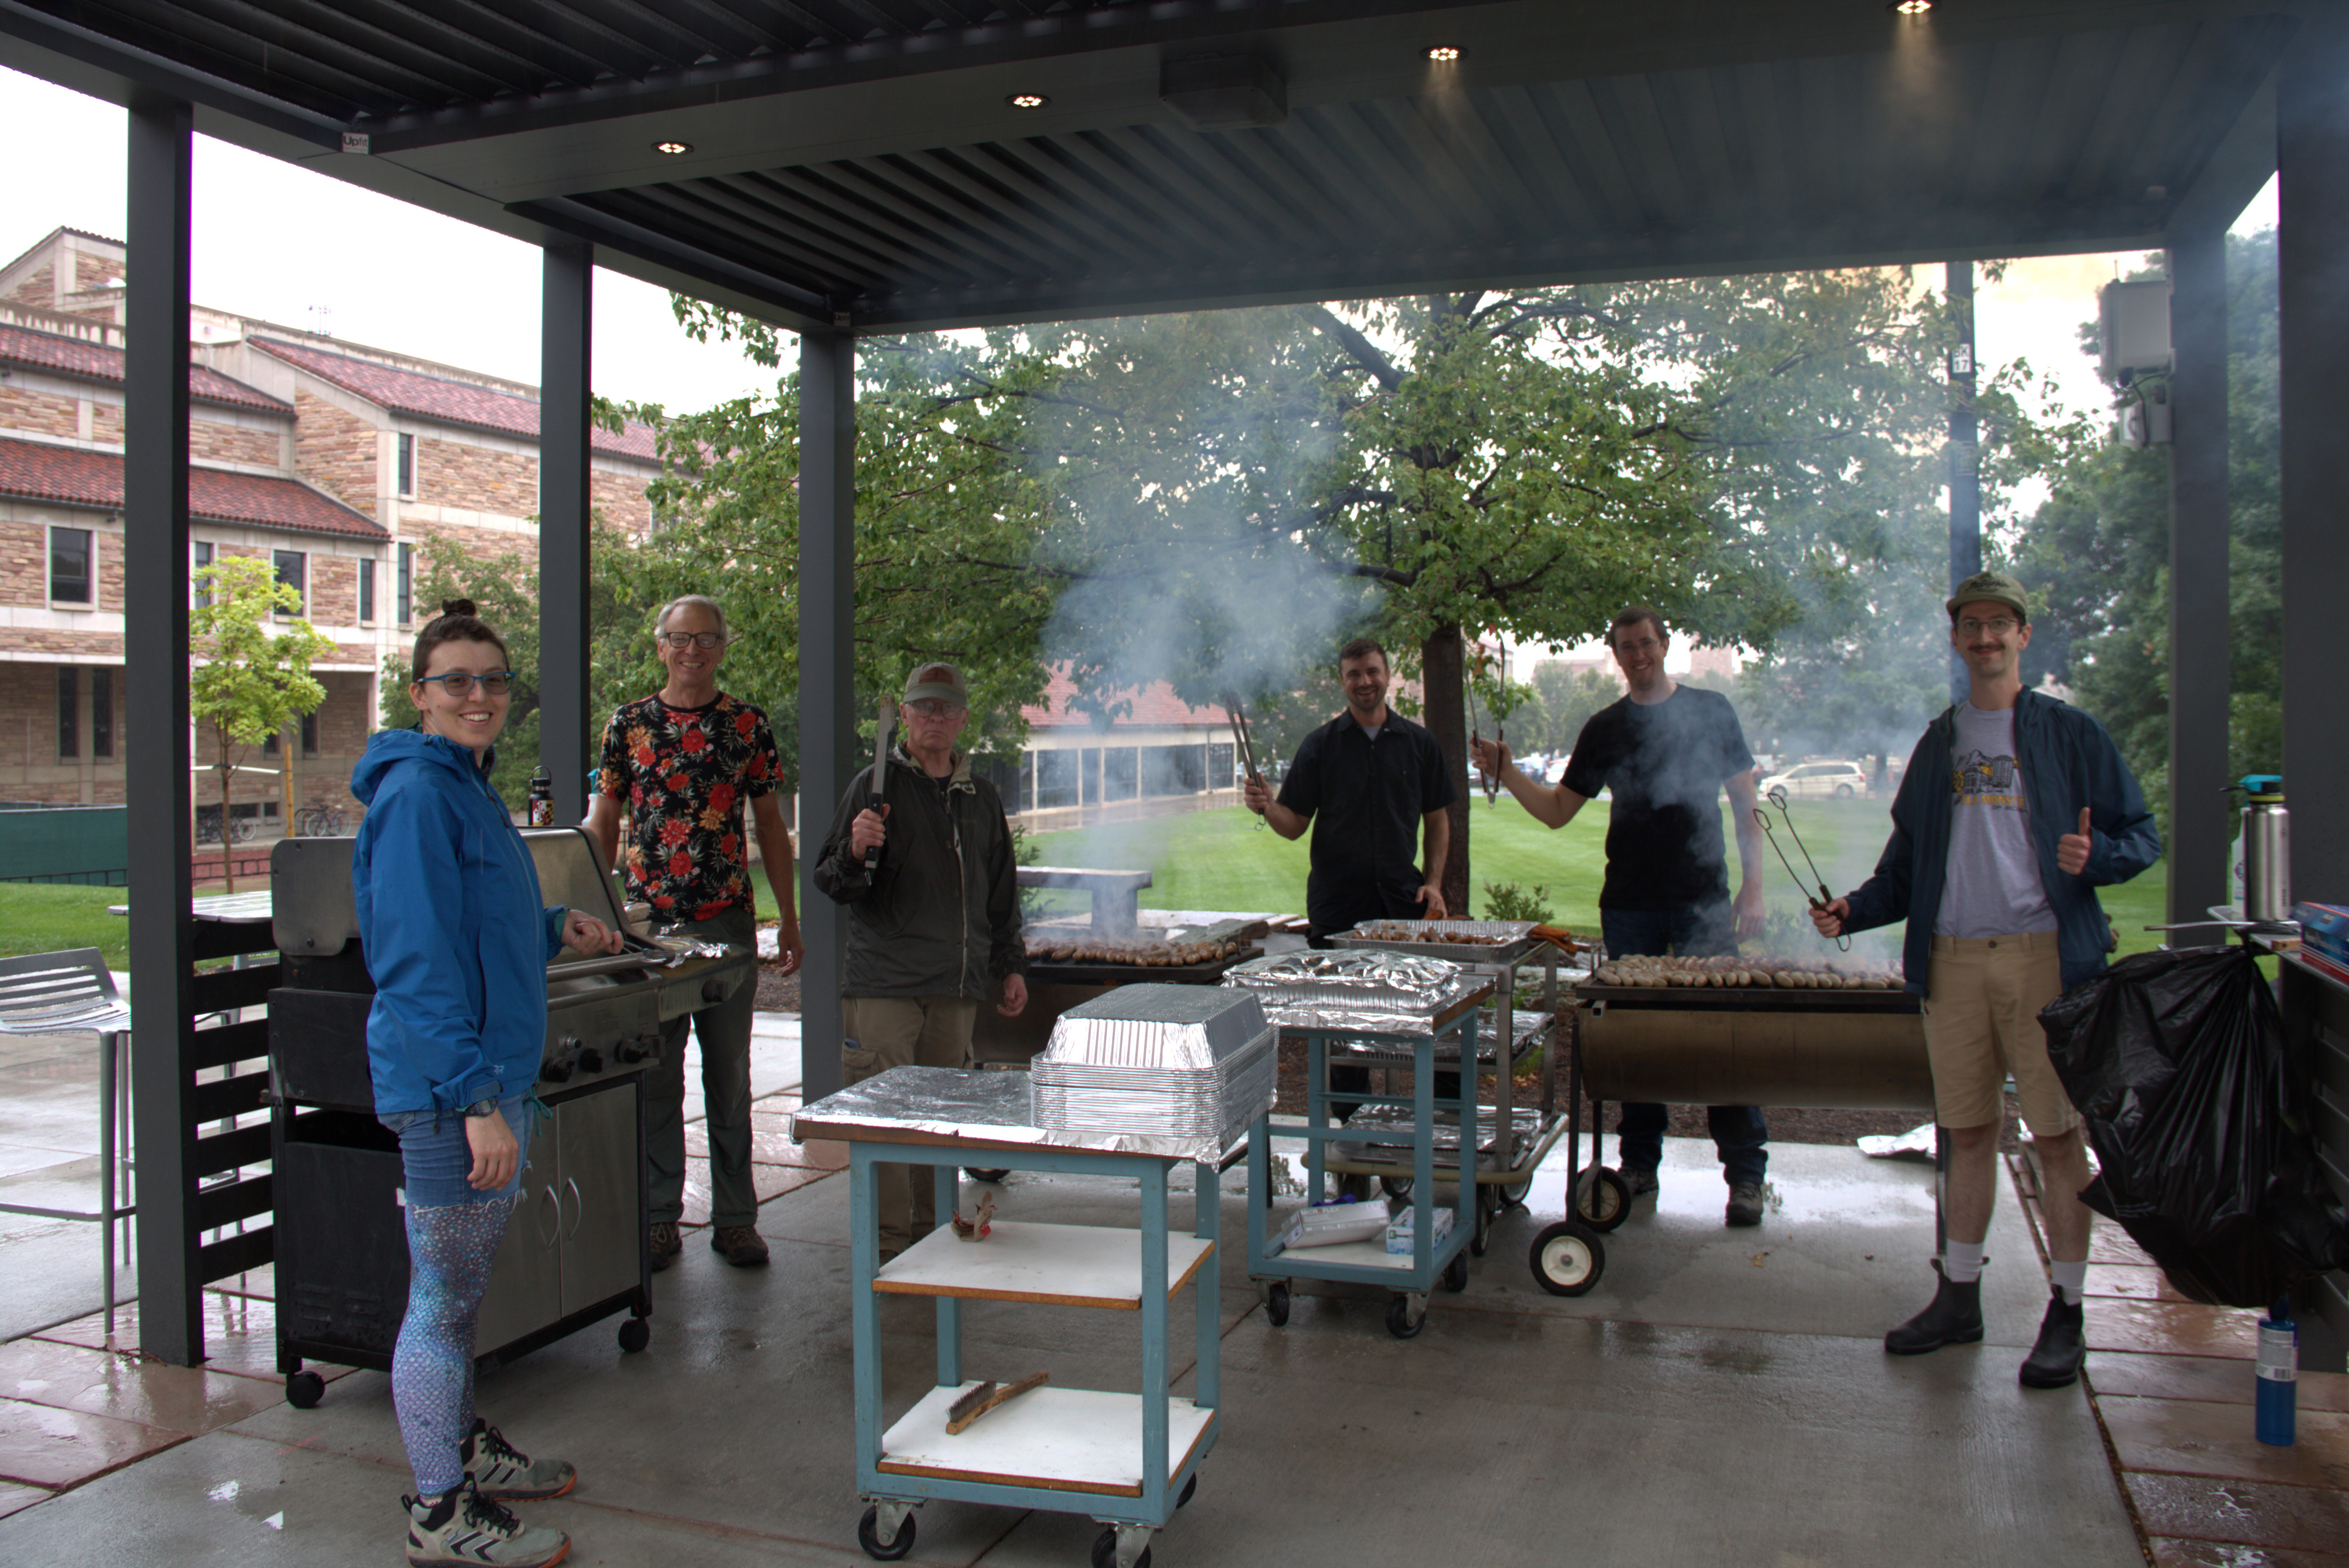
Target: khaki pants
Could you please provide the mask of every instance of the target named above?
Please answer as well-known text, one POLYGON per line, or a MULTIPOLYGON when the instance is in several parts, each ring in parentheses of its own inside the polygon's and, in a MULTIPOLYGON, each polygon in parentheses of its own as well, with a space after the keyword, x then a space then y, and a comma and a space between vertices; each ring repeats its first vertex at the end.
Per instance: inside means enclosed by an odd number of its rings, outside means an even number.
POLYGON ((1934 1083, 1938 1120, 1947 1128, 1990 1125, 2002 1119, 2002 1080, 2011 1072, 2025 1123, 2035 1137, 2058 1137, 2082 1122, 2050 1061, 2039 1011, 2063 993, 2056 932, 2044 932, 1981 939, 1933 937, 1922 1021, 1934 1083))
MULTIPOLYGON (((853 1085, 894 1067, 916 1066, 959 1068, 968 1067, 978 1006, 977 1000, 947 995, 913 997, 843 997, 843 1084, 853 1085)), ((933 1167, 880 1162, 874 1169, 880 1251, 892 1255, 929 1233, 936 1224, 933 1167)))

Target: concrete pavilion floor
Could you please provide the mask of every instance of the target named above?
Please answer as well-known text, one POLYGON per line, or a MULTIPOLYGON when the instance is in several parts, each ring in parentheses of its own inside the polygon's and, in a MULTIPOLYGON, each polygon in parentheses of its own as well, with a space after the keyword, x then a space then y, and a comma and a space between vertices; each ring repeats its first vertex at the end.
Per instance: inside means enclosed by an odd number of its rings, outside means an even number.
MULTIPOLYGON (((2319 1568, 2349 1539, 2349 1421, 2337 1379, 2303 1382, 2301 1449, 2261 1451, 2251 1439, 2250 1377, 2234 1318, 2190 1318, 2115 1233, 2102 1239, 2091 1379, 2117 1387, 2026 1393, 2013 1378, 2046 1299, 2029 1204, 2006 1194, 1992 1240, 1989 1342, 1912 1360, 1885 1357, 1878 1339, 1930 1289, 1930 1173, 1819 1146, 1774 1148, 1771 1216, 1760 1230, 1726 1231, 1709 1146, 1674 1141, 1662 1193, 1609 1238, 1606 1278, 1578 1301, 1544 1295, 1525 1266, 1528 1241, 1564 1207, 1564 1150, 1537 1174, 1528 1212, 1503 1219, 1464 1295, 1436 1297, 1424 1333, 1406 1343, 1386 1335, 1382 1293, 1308 1286, 1285 1329, 1270 1327, 1245 1275, 1243 1171, 1226 1176, 1220 1290, 1225 1428, 1193 1501, 1157 1539, 1158 1563, 1851 1563, 2271 1564, 2319 1568), (2229 1511, 2302 1532, 2269 1553, 2227 1544, 2229 1511)), ((584 1473, 574 1496, 530 1509, 574 1534, 575 1563, 855 1563, 844 1187, 834 1150, 788 1143, 787 1037, 762 1018, 759 1145, 771 1270, 730 1271, 693 1237, 678 1267, 658 1277, 651 1349, 623 1358, 603 1325, 482 1378, 481 1408, 524 1448, 564 1453, 584 1473)), ((58 1477, 0 1489, 0 1563, 396 1563, 405 1470, 384 1376, 349 1372, 308 1412, 279 1398, 265 1272, 211 1298, 214 1363, 202 1374, 109 1356, 89 1318, 0 1345, 0 1476, 52 1458, 58 1477)), ((1129 1315, 973 1302, 964 1308, 970 1375, 1014 1377, 1048 1367, 1061 1385, 1132 1387, 1136 1326, 1129 1315)), ((1082 1564, 1097 1527, 1082 1517, 931 1503, 919 1513, 916 1563, 1082 1564)), ((1032 1177, 1009 1184, 1008 1216, 1130 1222, 1130 1186, 1032 1177)), ((890 1413, 927 1387, 931 1349, 927 1303, 884 1301, 890 1413)))

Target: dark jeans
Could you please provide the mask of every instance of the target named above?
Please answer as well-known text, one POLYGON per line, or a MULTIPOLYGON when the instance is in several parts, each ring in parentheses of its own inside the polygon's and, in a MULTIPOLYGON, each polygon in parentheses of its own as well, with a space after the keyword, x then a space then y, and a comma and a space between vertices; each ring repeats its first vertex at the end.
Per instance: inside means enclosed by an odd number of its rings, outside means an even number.
MULTIPOLYGON (((1327 1080, 1331 1092, 1369 1093, 1371 1086, 1371 1068, 1331 1061, 1327 1068, 1327 1080)), ((1460 1074, 1454 1072, 1434 1074, 1431 1092, 1439 1100, 1459 1096, 1460 1074)), ((1324 928, 1308 925, 1308 943, 1310 949, 1328 950, 1333 946, 1324 928)), ((1348 1119, 1357 1107, 1357 1102, 1332 1100, 1329 1102, 1329 1112, 1341 1121, 1348 1119)), ((1342 933, 1352 926, 1335 928, 1342 933)))
MULTIPOLYGON (((1609 955, 1719 955, 1735 952, 1733 911, 1726 902, 1714 905, 1671 911, 1601 910, 1602 937, 1609 955)), ((1726 1181, 1733 1186, 1763 1181, 1766 1169, 1767 1126, 1758 1107, 1714 1106, 1708 1108, 1709 1127, 1726 1181)), ((1668 1109, 1661 1104, 1626 1102, 1620 1107, 1619 1163, 1624 1170, 1653 1171, 1661 1161, 1662 1138, 1668 1123, 1668 1109)))

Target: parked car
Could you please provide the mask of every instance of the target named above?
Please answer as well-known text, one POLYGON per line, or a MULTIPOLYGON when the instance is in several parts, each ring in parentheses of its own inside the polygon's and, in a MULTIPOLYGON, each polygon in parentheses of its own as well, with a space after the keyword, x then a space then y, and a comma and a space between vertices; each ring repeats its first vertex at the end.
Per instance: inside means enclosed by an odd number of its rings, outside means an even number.
POLYGON ((1860 763, 1849 760, 1816 760, 1806 762, 1763 779, 1758 789, 1766 799, 1775 789, 1784 789, 1789 799, 1850 798, 1864 795, 1869 790, 1868 776, 1860 763))

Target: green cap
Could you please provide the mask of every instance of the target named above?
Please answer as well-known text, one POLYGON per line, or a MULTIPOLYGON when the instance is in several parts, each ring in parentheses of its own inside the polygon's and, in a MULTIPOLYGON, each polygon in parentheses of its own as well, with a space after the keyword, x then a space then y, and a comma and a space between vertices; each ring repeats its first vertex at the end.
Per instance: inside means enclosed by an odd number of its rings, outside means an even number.
POLYGON ((903 700, 908 703, 927 699, 942 700, 951 708, 968 708, 968 681, 955 665, 943 663, 932 663, 918 666, 909 676, 903 700))
POLYGON ((1985 601, 2001 603, 2013 609, 2019 620, 2028 623, 2029 610, 2025 590, 2016 579, 2002 573, 1985 571, 1975 574, 1961 583, 1946 603, 1946 610, 1954 620, 1961 604, 1985 601))

